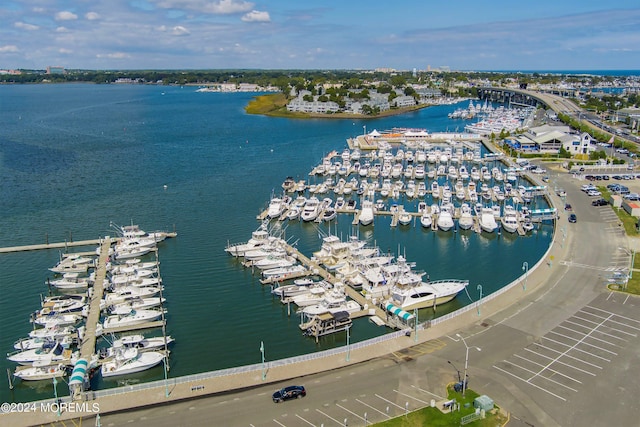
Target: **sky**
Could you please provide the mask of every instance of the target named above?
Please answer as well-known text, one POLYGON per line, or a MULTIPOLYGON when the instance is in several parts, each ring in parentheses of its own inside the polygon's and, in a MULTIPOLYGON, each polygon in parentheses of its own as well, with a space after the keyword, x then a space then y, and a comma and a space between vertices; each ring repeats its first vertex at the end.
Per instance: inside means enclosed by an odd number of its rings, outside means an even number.
POLYGON ((524 2, 509 0, 464 0, 448 1, 426 0, 137 0, 3 0, 0 4, 0 69, 43 69, 50 65, 72 69, 112 70, 135 69, 355 69, 391 68, 400 70, 448 68, 452 70, 521 70, 640 70, 640 2, 636 0, 539 0, 524 2))

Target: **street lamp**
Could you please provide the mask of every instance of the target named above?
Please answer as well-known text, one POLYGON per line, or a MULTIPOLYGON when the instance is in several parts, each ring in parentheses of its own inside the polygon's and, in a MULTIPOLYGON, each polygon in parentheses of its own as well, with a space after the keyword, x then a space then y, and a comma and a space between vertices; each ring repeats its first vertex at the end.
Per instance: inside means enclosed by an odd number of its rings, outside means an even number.
POLYGON ((418 331, 418 308, 414 309, 415 324, 414 325, 414 341, 417 342, 418 335, 417 337, 418 331))
POLYGON ((523 262, 522 269, 525 273, 525 280, 523 284, 523 291, 526 291, 526 283, 527 285, 529 266, 527 261, 523 262))
MULTIPOLYGON (((467 375, 468 363, 469 351, 470 347, 467 345, 465 339, 458 333, 457 332, 456 336, 461 339, 466 348, 465 363, 464 372, 463 383, 462 396, 464 399, 467 386, 467 375)), ((470 348, 474 348, 478 351, 482 350, 478 347, 474 346, 470 348)))
POLYGON ((264 346, 263 341, 261 341, 260 352, 261 350, 262 368, 262 380, 266 380, 265 361, 264 346))
POLYGON ((479 298, 477 304, 477 313, 479 317, 480 315, 480 302, 482 298, 482 285, 480 284, 477 285, 477 289, 479 292, 479 298))
POLYGON ((347 327, 346 330, 346 340, 347 350, 346 361, 349 361, 350 359, 350 327, 347 327))

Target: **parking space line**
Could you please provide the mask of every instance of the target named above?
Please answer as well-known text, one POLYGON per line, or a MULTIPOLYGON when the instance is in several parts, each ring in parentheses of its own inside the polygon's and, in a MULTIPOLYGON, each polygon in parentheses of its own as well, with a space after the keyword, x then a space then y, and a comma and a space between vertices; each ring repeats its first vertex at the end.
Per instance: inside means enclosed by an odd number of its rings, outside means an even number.
POLYGON ((279 425, 283 427, 286 427, 286 425, 281 423, 276 419, 273 419, 274 422, 279 425))
MULTIPOLYGON (((560 364, 578 371, 584 373, 594 376, 596 376, 596 374, 592 372, 585 370, 573 365, 567 363, 560 360, 559 359, 556 363, 560 364)), ((532 350, 525 348, 525 350, 532 352, 537 355, 544 358, 551 360, 552 360, 552 358, 541 353, 537 353, 532 350)))
POLYGON ((561 400, 566 402, 566 399, 544 388, 532 383, 526 381, 522 378, 495 365, 493 365, 493 367, 524 382, 545 392, 561 400))
POLYGON ((351 414, 364 421, 365 419, 361 416, 358 414, 344 407, 339 404, 337 404, 335 405, 342 409, 351 414))
MULTIPOLYGON (((580 384, 582 384, 582 382, 559 371, 549 368, 548 370, 554 373, 555 374, 559 375, 568 379, 576 382, 580 384)), ((514 357, 517 357, 528 362, 538 366, 542 367, 545 366, 541 364, 532 360, 524 358, 524 357, 514 353, 514 357)))
POLYGON ((439 400, 443 400, 445 398, 426 390, 425 390, 412 384, 411 387, 415 388, 421 392, 423 392, 431 395, 439 399, 439 400))
MULTIPOLYGON (((618 345, 608 341, 592 336, 590 336, 590 340, 591 339, 602 342, 608 345, 620 348, 622 348, 622 347, 618 345)), ((559 326, 556 328, 560 328, 570 330, 568 331, 579 333, 579 332, 561 325, 557 325, 559 326)), ((550 332, 554 333, 559 334, 559 333, 552 331, 550 332)))
MULTIPOLYGON (((626 342, 627 340, 625 339, 612 334, 597 330, 596 332, 603 335, 608 336, 622 340, 626 342)), ((618 330, 614 328, 609 328, 617 332, 621 332, 623 334, 629 335, 633 337, 634 337, 638 336, 635 334, 629 333, 625 331, 618 330)), ((585 328, 586 329, 591 329, 587 326, 586 326, 567 320, 564 321, 567 323, 574 324, 574 325, 585 328)), ((586 319, 583 319, 576 316, 572 316, 575 317, 575 318, 589 322, 591 322, 586 319)), ((596 322, 592 322, 590 323, 594 323, 596 322)))
POLYGON ((398 394, 403 396, 408 397, 417 401, 423 404, 428 406, 430 403, 431 402, 426 402, 413 396, 406 394, 394 389, 393 391, 398 394))
POLYGON ((574 350, 579 352, 584 353, 593 357, 601 359, 608 362, 611 362, 611 360, 600 356, 595 355, 589 352, 576 347, 579 344, 586 344, 583 339, 577 340, 579 339, 574 339, 575 342, 576 340, 576 344, 572 345, 567 344, 560 341, 554 340, 545 336, 546 337, 542 337, 542 339, 553 342, 566 347, 569 347, 569 351, 573 349, 574 350))
POLYGON ((358 399, 356 399, 356 401, 369 408, 387 417, 387 418, 391 418, 389 415, 382 411, 358 399))
POLYGON ((627 296, 624 300, 622 304, 625 305, 623 304, 627 304, 626 303, 630 297, 630 295, 627 295, 627 296))
POLYGON ((297 414, 296 413, 296 417, 305 422, 311 426, 315 427, 315 425, 304 418, 297 414))
POLYGON ((599 307, 590 306, 586 306, 586 308, 588 308, 604 312, 606 313, 615 315, 616 317, 631 321, 640 325, 640 320, 635 319, 615 313, 610 312, 599 308, 599 307))
POLYGON ((557 353, 560 355, 554 358, 549 358, 553 361, 550 364, 562 357, 565 357, 582 363, 599 369, 603 369, 602 367, 586 361, 571 355, 567 354, 569 352, 561 352, 552 348, 545 346, 541 344, 538 344, 539 347, 546 349, 552 352, 557 353))
POLYGON ((377 394, 375 394, 375 396, 390 404, 391 404, 399 408, 403 411, 407 409, 403 407, 377 394))
POLYGON ((344 423, 335 419, 329 415, 325 413, 318 409, 316 409, 316 411, 328 418, 335 422, 337 424, 343 427, 344 423))

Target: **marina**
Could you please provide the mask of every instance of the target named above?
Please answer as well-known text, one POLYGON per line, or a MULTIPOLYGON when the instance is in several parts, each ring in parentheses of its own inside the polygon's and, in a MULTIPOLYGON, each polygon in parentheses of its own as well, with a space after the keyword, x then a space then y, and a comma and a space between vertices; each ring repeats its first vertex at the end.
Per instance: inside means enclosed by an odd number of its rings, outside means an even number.
MULTIPOLYGON (((299 318, 293 305, 290 318, 286 307, 259 281, 262 277, 223 251, 227 243, 246 240, 258 226, 254 218, 264 210, 270 194, 281 192, 280 184, 290 175, 295 183, 320 184, 326 177, 307 175, 331 151, 343 152, 346 137, 355 138, 365 123, 368 128, 427 128, 434 134, 464 124, 464 120, 452 125, 446 114, 457 106, 445 106, 422 110, 414 115, 382 119, 364 123, 357 121, 279 121, 266 136, 256 117, 236 115, 251 95, 226 93, 214 98, 197 98, 179 88, 168 88, 165 95, 156 97, 152 87, 136 86, 113 88, 68 85, 43 87, 55 99, 79 106, 74 115, 55 114, 56 108, 42 100, 29 104, 30 115, 21 110, 23 122, 10 122, 18 113, 10 110, 1 120, 11 142, 28 128, 35 138, 15 152, 29 154, 29 159, 47 158, 38 180, 9 168, 15 178, 4 177, 5 214, 3 218, 3 246, 18 246, 47 241, 99 240, 98 236, 113 235, 104 225, 114 218, 127 224, 132 217, 159 228, 180 230, 180 238, 167 240, 161 244, 162 278, 167 284, 163 292, 169 308, 166 329, 179 343, 172 349, 170 378, 253 363, 260 358, 259 343, 264 340, 267 359, 274 360, 345 345, 346 331, 320 336, 319 340, 300 338, 299 318), (225 328, 204 328, 193 314, 207 311, 214 325, 233 325, 234 335, 225 328), (187 138, 168 125, 178 119, 195 132, 187 138), (55 130, 60 126, 75 130, 82 144, 55 130), (56 149, 41 158, 33 155, 48 149, 45 141, 56 149), (132 117, 124 130, 117 115, 132 117), (144 149, 145 169, 136 166, 144 149), (77 183, 73 192, 58 182, 77 183), (222 130, 220 123, 234 123, 231 131, 222 130), (85 131, 85 123, 96 123, 95 130, 85 131), (215 120, 204 119, 204 112, 217 115, 215 120), (74 90, 84 96, 68 100, 74 90), (193 106, 194 110, 183 110, 179 104, 193 106), (198 342, 199 349, 185 342, 198 342), (223 349, 208 357, 212 349, 223 349), (36 127, 29 119, 37 116, 36 127)), ((377 213, 371 226, 352 226, 355 210, 325 222, 270 220, 270 226, 282 225, 291 245, 310 258, 320 245, 319 232, 336 236, 358 235, 370 247, 377 247, 385 254, 402 252, 420 270, 427 270, 432 280, 451 277, 464 268, 469 289, 445 305, 419 310, 420 320, 434 318, 478 300, 476 284, 482 284, 487 295, 520 276, 523 257, 531 264, 547 249, 552 230, 545 220, 524 236, 455 229, 448 232, 423 228, 415 215, 412 225, 391 226, 394 215, 377 213)), ((59 261, 59 249, 4 253, 0 260, 7 299, 0 301, 0 316, 6 329, 0 340, 7 352, 30 329, 26 320, 47 291, 48 269, 59 261)), ((35 386, 17 380, 12 391, 0 388, 6 400, 30 400, 53 397, 52 381, 35 386)), ((375 325, 376 317, 367 315, 353 319, 349 337, 353 343, 390 333, 391 329, 375 325)), ((92 380, 93 387, 100 390, 164 378, 162 365, 126 378, 104 381, 97 374, 92 380)), ((406 192, 399 191, 399 203, 407 212, 418 213, 418 198, 405 202, 406 192)), ((352 200, 358 211, 360 207, 357 190, 342 195, 345 208, 352 200)), ((9 87, 2 91, 29 91, 30 87, 9 87)), ((327 193, 319 201, 330 195, 338 212, 338 195, 327 193)), ((66 393, 66 383, 57 384, 59 394, 66 393)), ((15 365, 3 360, 1 366, 13 370, 15 365)), ((71 251, 88 252, 90 248, 78 246, 71 251)), ((390 211, 392 199, 387 198, 384 211, 390 211)), ((18 98, 28 103, 31 98, 22 94, 18 98)), ((462 146, 478 146, 471 141, 464 141, 462 146)), ((537 197, 531 203, 543 203, 537 197)), ((151 330, 159 335, 162 328, 151 330)))

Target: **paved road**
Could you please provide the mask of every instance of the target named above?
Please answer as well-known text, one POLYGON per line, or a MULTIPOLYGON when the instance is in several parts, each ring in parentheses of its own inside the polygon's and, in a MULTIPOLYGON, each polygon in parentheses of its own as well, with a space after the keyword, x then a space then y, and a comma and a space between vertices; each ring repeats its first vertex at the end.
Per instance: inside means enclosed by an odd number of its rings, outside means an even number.
POLYGON ((637 425, 639 382, 628 380, 640 374, 640 317, 638 298, 606 291, 604 283, 613 271, 629 265, 629 253, 618 248, 629 245, 609 207, 591 207, 589 197, 578 189, 581 182, 565 173, 551 171, 552 180, 567 190, 567 201, 571 203, 579 218, 577 223, 569 225, 563 212, 559 224, 559 236, 566 235, 560 242, 559 255, 547 266, 546 283, 535 290, 522 290, 525 297, 496 314, 487 317, 479 316, 473 321, 407 350, 361 364, 286 382, 304 384, 310 392, 306 398, 276 405, 271 403, 270 395, 280 384, 269 385, 228 394, 102 417, 102 426, 133 424, 140 426, 199 425, 210 424, 232 426, 316 426, 345 425, 363 425, 367 422, 378 422, 442 399, 446 384, 456 379, 456 368, 463 371, 466 348, 455 332, 464 336, 469 347, 478 346, 482 351, 470 349, 468 370, 470 385, 474 390, 488 395, 511 414, 510 425, 534 426, 637 425))

